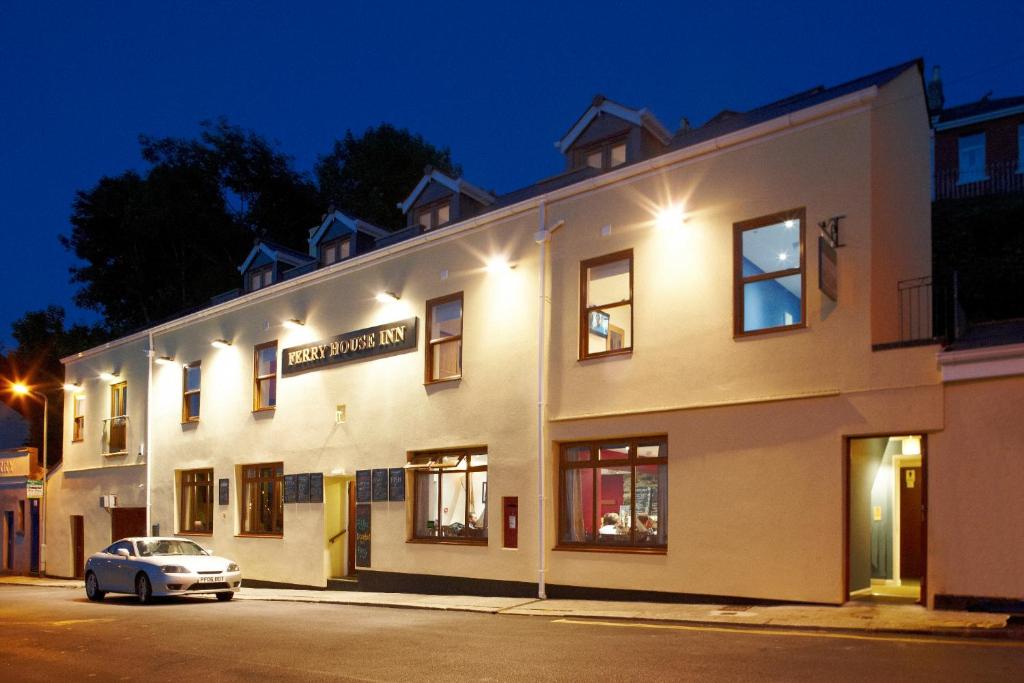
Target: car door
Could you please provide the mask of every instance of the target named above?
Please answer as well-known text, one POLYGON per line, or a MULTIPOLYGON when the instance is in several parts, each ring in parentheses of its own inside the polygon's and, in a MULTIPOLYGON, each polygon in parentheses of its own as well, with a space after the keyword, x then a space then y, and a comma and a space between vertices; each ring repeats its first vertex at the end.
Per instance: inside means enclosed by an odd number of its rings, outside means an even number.
POLYGON ((115 548, 118 544, 115 543, 89 558, 88 564, 89 568, 96 576, 99 586, 101 590, 111 590, 112 585, 111 580, 112 561, 114 557, 115 548))
POLYGON ((130 559, 117 554, 119 550, 125 550, 134 555, 133 544, 128 541, 120 541, 110 546, 109 553, 105 558, 107 569, 105 576, 105 581, 101 580, 101 584, 105 590, 116 592, 133 592, 133 578, 125 578, 132 568, 127 565, 130 559))

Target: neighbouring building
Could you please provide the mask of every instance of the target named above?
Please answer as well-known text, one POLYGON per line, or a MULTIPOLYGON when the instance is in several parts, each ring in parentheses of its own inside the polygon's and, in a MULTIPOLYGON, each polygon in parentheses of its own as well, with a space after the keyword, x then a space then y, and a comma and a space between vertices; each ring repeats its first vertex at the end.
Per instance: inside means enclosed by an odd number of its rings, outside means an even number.
POLYGON ((40 569, 41 534, 43 530, 42 521, 42 504, 44 469, 38 458, 38 450, 30 447, 0 449, 0 545, 0 574, 24 574, 37 573, 40 569))
POLYGON ((333 210, 311 231, 309 255, 262 243, 245 259, 243 288, 205 309, 64 359, 67 382, 78 387, 66 404, 63 467, 50 478, 48 571, 65 577, 81 572, 82 557, 121 535, 148 532, 192 537, 241 563, 246 581, 371 590, 795 601, 834 604, 878 591, 942 605, 958 599, 1024 599, 1024 546, 1014 534, 1024 518, 1012 492, 1024 484, 1020 434, 969 418, 992 396, 1007 410, 1024 400, 1024 368, 991 362, 985 379, 944 376, 946 352, 929 331, 907 335, 897 283, 931 275, 928 112, 921 63, 915 60, 833 87, 817 87, 747 111, 725 110, 702 126, 670 132, 649 113, 598 97, 557 143, 566 171, 502 196, 429 168, 403 204, 407 228, 389 235, 333 210), (322 250, 349 240, 325 261, 322 250))

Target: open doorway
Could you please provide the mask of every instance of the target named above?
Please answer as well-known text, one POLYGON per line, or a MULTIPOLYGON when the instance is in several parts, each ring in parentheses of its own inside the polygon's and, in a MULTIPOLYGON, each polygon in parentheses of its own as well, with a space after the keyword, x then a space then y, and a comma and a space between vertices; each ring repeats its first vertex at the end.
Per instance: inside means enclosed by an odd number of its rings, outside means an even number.
POLYGON ((351 477, 326 477, 325 482, 325 503, 324 507, 327 561, 328 565, 326 569, 330 585, 339 581, 354 580, 355 574, 354 533, 355 480, 351 477))
POLYGON ((847 466, 848 581, 847 589, 850 600, 903 603, 921 602, 926 571, 926 533, 925 438, 921 435, 894 435, 878 437, 851 438, 848 443, 847 466))

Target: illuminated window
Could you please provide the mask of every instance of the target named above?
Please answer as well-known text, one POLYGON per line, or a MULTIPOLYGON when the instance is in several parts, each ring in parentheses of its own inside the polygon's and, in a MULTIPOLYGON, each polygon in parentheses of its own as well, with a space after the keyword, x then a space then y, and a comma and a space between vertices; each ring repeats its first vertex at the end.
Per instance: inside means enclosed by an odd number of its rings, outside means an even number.
POLYGON ((253 411, 272 410, 276 407, 277 359, 277 340, 254 347, 254 378, 253 411))
POLYGON ((584 148, 576 152, 576 166, 581 167, 585 166, 600 170, 608 170, 624 164, 627 159, 627 143, 620 138, 614 140, 606 141, 584 148))
POLYGON ((413 494, 414 526, 413 539, 486 544, 487 534, 487 453, 485 449, 422 453, 416 454, 409 459, 414 478, 413 494))
POLYGON ((443 226, 450 222, 450 204, 446 199, 445 201, 428 205, 417 209, 416 213, 417 219, 417 224, 425 231, 434 229, 443 226))
POLYGON ((126 411, 127 401, 127 382, 122 382, 110 386, 110 418, 107 422, 107 453, 123 453, 127 451, 127 415, 126 411))
POLYGON ((182 412, 182 422, 193 422, 199 420, 200 409, 201 371, 200 360, 186 365, 183 369, 183 389, 182 412))
POLYGON ((242 533, 248 535, 269 535, 278 536, 283 534, 283 462, 242 466, 241 525, 242 533))
POLYGON ((84 431, 85 417, 84 413, 85 399, 84 394, 79 393, 75 393, 72 398, 73 408, 73 441, 82 441, 84 438, 84 431))
POLYGON ((212 533, 213 528, 213 469, 202 469, 182 472, 180 490, 180 511, 179 532, 184 533, 212 533))
POLYGON ((250 271, 249 276, 249 291, 255 291, 271 285, 273 281, 273 266, 269 265, 256 270, 250 271))
POLYGON ((986 167, 986 137, 984 133, 977 134, 960 137, 958 141, 958 159, 959 163, 958 182, 962 184, 987 180, 986 167))
POLYGON ((804 326, 804 292, 805 280, 804 231, 805 213, 803 208, 734 224, 735 288, 734 332, 736 336, 804 326))
POLYGON ((351 243, 348 237, 327 242, 320 247, 320 258, 321 266, 327 266, 336 263, 349 257, 351 243))
POLYGON ((584 359, 598 356, 631 352, 633 344, 632 333, 633 298, 633 258, 631 249, 582 262, 581 267, 580 344, 579 358, 584 359))
POLYGON ((426 383, 457 379, 462 376, 463 293, 459 292, 454 294, 427 302, 427 323, 428 337, 426 347, 426 383))
POLYGON ((560 501, 559 510, 559 546, 624 547, 663 549, 667 547, 668 450, 666 437, 650 437, 601 442, 563 444, 560 449, 559 480, 560 501))

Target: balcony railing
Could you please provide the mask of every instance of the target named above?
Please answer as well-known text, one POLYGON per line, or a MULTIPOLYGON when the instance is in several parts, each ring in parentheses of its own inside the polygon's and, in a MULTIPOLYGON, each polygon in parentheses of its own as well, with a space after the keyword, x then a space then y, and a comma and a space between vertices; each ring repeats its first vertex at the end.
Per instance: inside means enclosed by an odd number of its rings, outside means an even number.
POLYGON ((1012 161, 992 162, 986 165, 985 176, 977 179, 962 178, 959 169, 936 171, 934 181, 934 199, 955 199, 1024 192, 1024 168, 1018 160, 1012 161))
POLYGON ((127 453, 128 438, 129 430, 129 420, 128 416, 119 416, 103 419, 102 450, 102 455, 118 455, 127 453))
POLYGON ((934 336, 933 289, 931 276, 900 281, 897 285, 899 300, 899 342, 904 343, 916 341, 931 340, 934 336))

